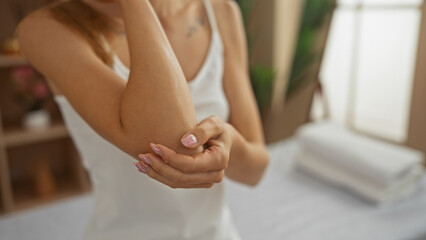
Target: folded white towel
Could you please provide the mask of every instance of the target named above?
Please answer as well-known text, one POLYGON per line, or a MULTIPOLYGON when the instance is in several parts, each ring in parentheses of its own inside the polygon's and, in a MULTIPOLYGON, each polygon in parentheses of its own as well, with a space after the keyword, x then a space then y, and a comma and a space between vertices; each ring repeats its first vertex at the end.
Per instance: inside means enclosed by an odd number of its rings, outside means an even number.
POLYGON ((398 179, 411 172, 413 168, 422 163, 424 159, 423 154, 419 151, 414 150, 401 146, 387 143, 357 134, 340 125, 329 122, 308 124, 300 128, 297 135, 300 143, 305 149, 316 156, 340 166, 351 169, 351 171, 357 172, 361 175, 375 180, 380 183, 386 184, 398 179))
POLYGON ((408 195, 414 191, 421 176, 423 171, 421 166, 419 165, 411 169, 410 173, 399 179, 386 185, 379 184, 373 180, 363 177, 347 168, 341 167, 328 161, 315 156, 307 151, 302 150, 296 155, 295 166, 304 171, 312 174, 334 185, 340 186, 357 194, 369 201, 375 203, 389 203, 395 201, 408 195))
POLYGON ((393 201, 411 192, 415 187, 423 171, 422 164, 424 157, 421 152, 404 147, 378 141, 352 132, 344 127, 328 122, 304 125, 298 132, 297 136, 301 146, 301 150, 296 158, 296 165, 300 168, 319 176, 337 185, 339 185, 351 190, 374 202, 381 203, 393 201))

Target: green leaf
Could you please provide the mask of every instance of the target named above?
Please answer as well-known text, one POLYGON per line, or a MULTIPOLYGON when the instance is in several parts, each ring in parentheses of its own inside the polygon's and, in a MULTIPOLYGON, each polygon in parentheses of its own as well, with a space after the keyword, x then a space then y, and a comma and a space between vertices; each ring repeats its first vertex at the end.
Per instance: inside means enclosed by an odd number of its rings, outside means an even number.
POLYGON ((335 0, 306 0, 304 11, 303 13, 301 26, 298 37, 298 41, 293 61, 293 63, 287 87, 287 96, 290 96, 291 92, 299 87, 305 79, 301 77, 309 68, 319 60, 320 52, 315 50, 314 48, 317 41, 317 33, 323 26, 327 17, 332 11, 334 8, 335 0))

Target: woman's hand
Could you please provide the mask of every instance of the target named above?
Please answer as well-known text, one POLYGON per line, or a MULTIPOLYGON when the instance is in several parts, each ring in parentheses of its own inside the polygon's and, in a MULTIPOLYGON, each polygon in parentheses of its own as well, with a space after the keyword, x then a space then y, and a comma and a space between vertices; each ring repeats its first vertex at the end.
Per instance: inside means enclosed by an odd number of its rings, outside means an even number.
POLYGON ((140 172, 145 173, 150 177, 172 188, 210 188, 216 183, 221 182, 225 174, 225 171, 228 165, 232 141, 230 125, 224 122, 218 116, 211 116, 203 121, 183 137, 181 141, 183 145, 189 148, 196 148, 205 145, 205 150, 201 153, 192 156, 179 154, 167 147, 160 144, 150 144, 155 154, 139 154, 141 161, 134 163, 140 172))

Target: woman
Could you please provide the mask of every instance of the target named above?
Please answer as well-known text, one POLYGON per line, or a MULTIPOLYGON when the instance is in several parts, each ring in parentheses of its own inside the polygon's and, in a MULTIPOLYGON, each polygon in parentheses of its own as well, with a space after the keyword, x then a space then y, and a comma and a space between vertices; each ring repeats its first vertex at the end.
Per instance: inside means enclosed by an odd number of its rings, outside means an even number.
POLYGON ((246 49, 243 28, 238 7, 234 2, 226 0, 102 0, 71 0, 37 11, 23 20, 18 29, 18 35, 22 51, 32 64, 47 77, 73 139, 92 178, 96 201, 95 211, 84 236, 89 239, 239 239, 223 200, 224 186, 222 182, 224 175, 235 181, 252 186, 260 180, 268 162, 268 154, 264 145, 260 122, 248 78, 246 49), (130 159, 136 159, 135 166, 143 175, 133 169, 130 159))

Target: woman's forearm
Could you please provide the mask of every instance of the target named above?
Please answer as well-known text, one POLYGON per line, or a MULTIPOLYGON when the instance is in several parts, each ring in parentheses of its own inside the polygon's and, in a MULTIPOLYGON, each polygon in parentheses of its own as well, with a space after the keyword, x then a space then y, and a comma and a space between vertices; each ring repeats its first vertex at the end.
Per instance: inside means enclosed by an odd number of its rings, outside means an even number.
POLYGON ((148 0, 118 0, 124 18, 130 52, 130 75, 127 86, 123 94, 120 112, 122 127, 126 134, 135 133, 134 141, 140 140, 140 134, 149 137, 149 142, 161 143, 181 153, 193 153, 201 150, 188 150, 181 145, 179 140, 182 135, 196 125, 196 116, 188 86, 185 78, 177 59, 154 11, 148 0))
POLYGON ((232 125, 228 124, 227 126, 232 136, 232 146, 230 154, 229 163, 226 174, 229 178, 235 181, 252 186, 255 186, 261 179, 269 162, 269 158, 267 150, 263 143, 252 143, 247 141, 232 125))

